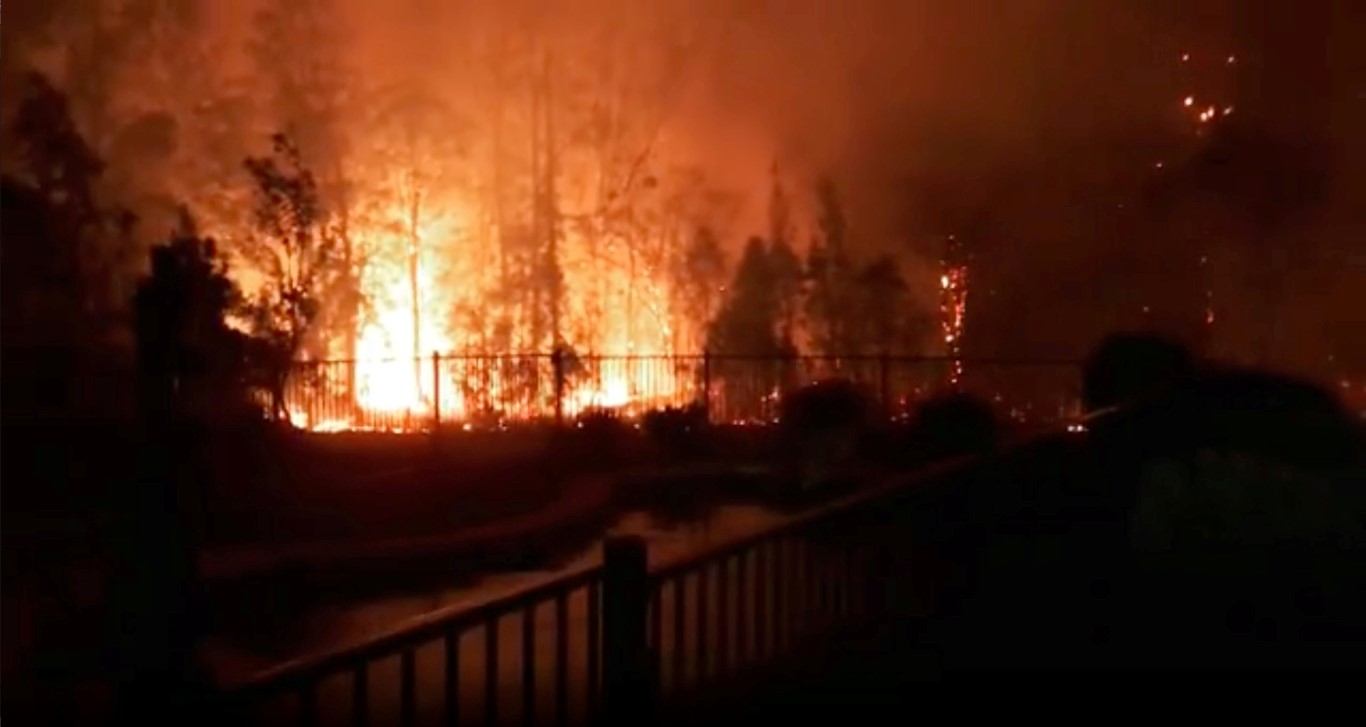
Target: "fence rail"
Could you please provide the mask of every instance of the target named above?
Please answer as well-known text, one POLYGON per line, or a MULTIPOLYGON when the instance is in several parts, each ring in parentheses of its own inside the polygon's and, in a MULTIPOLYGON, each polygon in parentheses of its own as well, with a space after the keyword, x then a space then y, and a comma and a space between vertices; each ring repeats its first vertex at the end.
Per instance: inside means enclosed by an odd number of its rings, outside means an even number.
POLYGON ((951 382, 954 360, 942 357, 906 356, 800 356, 783 358, 709 355, 576 356, 548 354, 500 355, 450 355, 433 353, 429 358, 296 362, 284 393, 286 408, 295 424, 312 430, 423 430, 446 425, 483 429, 504 427, 513 422, 542 421, 561 423, 590 411, 607 410, 630 418, 668 407, 699 406, 714 423, 765 423, 774 420, 782 393, 823 378, 845 378, 863 387, 890 417, 901 415, 926 396, 951 388, 977 393, 1017 419, 1052 421, 1073 415, 1079 406, 1078 363, 1064 360, 959 359, 965 372, 951 382))
POLYGON ((683 699, 725 678, 771 661, 847 623, 871 619, 888 606, 885 590, 889 524, 885 507, 901 494, 976 472, 969 459, 880 485, 747 537, 672 562, 648 564, 645 540, 634 535, 607 539, 602 564, 565 574, 483 603, 439 611, 359 646, 284 665, 225 693, 226 712, 241 723, 294 725, 435 724, 454 725, 644 723, 659 700, 683 699))
POLYGON ((587 723, 597 711, 602 655, 600 636, 603 567, 597 566, 568 573, 473 606, 464 604, 437 611, 363 644, 286 664, 266 672, 229 691, 222 706, 235 724, 355 725, 378 724, 504 724, 512 713, 521 723, 566 725, 587 723))

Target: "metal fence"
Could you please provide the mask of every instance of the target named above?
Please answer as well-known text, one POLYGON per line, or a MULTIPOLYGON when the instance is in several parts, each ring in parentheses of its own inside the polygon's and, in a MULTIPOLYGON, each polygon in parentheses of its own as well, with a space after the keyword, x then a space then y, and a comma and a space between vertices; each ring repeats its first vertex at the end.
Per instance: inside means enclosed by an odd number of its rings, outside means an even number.
POLYGON ((282 666, 225 692, 213 707, 225 721, 244 724, 316 725, 415 724, 648 724, 659 705, 686 704, 737 675, 802 653, 806 646, 901 609, 902 591, 889 585, 902 573, 890 554, 907 548, 904 529, 888 513, 915 503, 906 498, 998 473, 989 457, 955 463, 891 481, 719 547, 666 563, 650 563, 645 541, 637 535, 608 538, 601 564, 564 574, 491 601, 441 611, 363 644, 282 666))
POLYGON ((920 400, 947 389, 970 392, 990 401, 1002 414, 1018 420, 1053 421, 1074 415, 1079 408, 1079 364, 1068 361, 1008 360, 958 360, 962 374, 951 378, 955 362, 943 357, 895 356, 801 356, 784 358, 701 355, 578 356, 545 354, 499 355, 434 355, 420 359, 351 360, 296 363, 284 395, 293 423, 313 430, 423 430, 442 425, 490 429, 518 422, 566 422, 591 411, 606 410, 627 418, 670 407, 700 406, 715 423, 754 424, 773 422, 783 393, 822 379, 843 378, 862 386, 890 417, 904 415, 920 400))

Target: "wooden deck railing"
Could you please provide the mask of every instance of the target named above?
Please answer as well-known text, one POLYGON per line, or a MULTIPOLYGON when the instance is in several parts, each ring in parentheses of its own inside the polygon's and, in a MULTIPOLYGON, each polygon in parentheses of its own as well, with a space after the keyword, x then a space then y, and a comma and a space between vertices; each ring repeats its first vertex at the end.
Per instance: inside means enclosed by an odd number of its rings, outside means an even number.
POLYGON ((282 665, 227 691, 218 710, 236 723, 317 725, 540 724, 631 723, 646 719, 658 700, 682 699, 744 669, 766 663, 852 619, 872 618, 886 605, 885 572, 888 538, 900 526, 887 511, 900 494, 955 480, 983 459, 954 462, 879 485, 756 534, 671 562, 648 564, 646 542, 636 535, 608 538, 601 564, 557 576, 485 602, 442 610, 357 646, 282 665))

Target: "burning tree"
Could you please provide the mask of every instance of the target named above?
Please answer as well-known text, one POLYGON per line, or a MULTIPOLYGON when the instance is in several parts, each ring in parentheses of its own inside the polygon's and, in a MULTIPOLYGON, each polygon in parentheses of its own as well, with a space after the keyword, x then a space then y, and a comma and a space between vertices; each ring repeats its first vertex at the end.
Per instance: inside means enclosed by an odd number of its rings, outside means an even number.
POLYGON ((950 359, 950 383, 957 385, 963 373, 961 354, 968 293, 967 280, 968 273, 967 260, 955 235, 949 235, 947 239, 940 280, 941 288, 941 324, 944 339, 950 359))
MULTIPOLYGON (((406 302, 407 331, 384 330, 385 337, 406 338, 407 347, 395 343, 389 353, 420 358, 425 352, 448 346, 444 323, 451 310, 424 310, 424 303, 435 302, 431 288, 440 284, 437 268, 449 252, 450 225, 453 215, 450 191, 454 183, 454 162, 463 157, 463 145, 458 133, 463 123, 441 98, 421 91, 393 89, 376 103, 370 154, 371 183, 366 189, 375 205, 376 227, 387 234, 371 244, 366 284, 376 295, 395 299, 384 301, 385 310, 402 311, 406 302)), ((388 329, 398 328, 393 320, 366 321, 361 355, 377 355, 369 323, 388 329)))

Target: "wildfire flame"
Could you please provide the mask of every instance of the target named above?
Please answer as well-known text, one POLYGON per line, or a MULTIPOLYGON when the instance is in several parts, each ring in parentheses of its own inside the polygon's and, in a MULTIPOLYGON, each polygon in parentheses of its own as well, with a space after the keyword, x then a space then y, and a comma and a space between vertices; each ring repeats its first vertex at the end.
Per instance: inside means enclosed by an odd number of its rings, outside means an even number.
MULTIPOLYGON (((465 325, 455 312, 474 303, 483 286, 474 263, 462 268, 455 261, 474 258, 468 249, 475 244, 456 215, 436 216, 418 232, 423 253, 414 268, 410 259, 412 241, 392 232, 361 234, 367 258, 361 277, 361 288, 367 304, 350 341, 338 335, 327 346, 338 359, 322 373, 323 387, 352 392, 342 414, 312 415, 305 406, 290 406, 292 424, 316 432, 365 430, 407 431, 429 427, 434 420, 467 422, 484 414, 502 420, 522 420, 555 415, 574 417, 594 409, 632 413, 644 407, 682 404, 694 393, 671 368, 648 365, 638 359, 663 353, 676 327, 655 271, 646 266, 639 270, 633 305, 626 305, 619 289, 604 299, 599 317, 602 339, 619 358, 603 361, 585 374, 562 378, 559 395, 518 396, 506 370, 497 366, 472 366, 467 360, 497 358, 476 347, 483 333, 465 325), (499 411, 481 411, 480 401, 499 401, 499 411), (364 424, 382 420, 383 427, 364 424)), ((597 271, 581 256, 566 255, 561 261, 568 291, 594 291, 592 277, 597 271)), ((589 302, 569 295, 566 328, 588 329, 589 302)), ((520 358, 539 360, 537 375, 548 381, 554 377, 546 351, 520 358)))
MULTIPOLYGON (((943 336, 950 359, 950 383, 956 385, 960 381, 963 371, 961 352, 961 345, 967 301, 967 266, 952 259, 956 256, 951 255, 945 259, 940 279, 941 295, 940 311, 943 336)), ((951 247, 956 247, 956 240, 951 236, 949 240, 951 247)))

